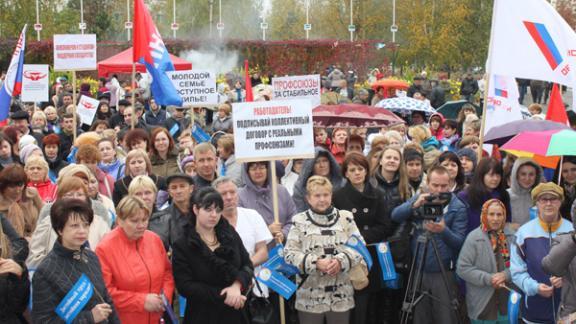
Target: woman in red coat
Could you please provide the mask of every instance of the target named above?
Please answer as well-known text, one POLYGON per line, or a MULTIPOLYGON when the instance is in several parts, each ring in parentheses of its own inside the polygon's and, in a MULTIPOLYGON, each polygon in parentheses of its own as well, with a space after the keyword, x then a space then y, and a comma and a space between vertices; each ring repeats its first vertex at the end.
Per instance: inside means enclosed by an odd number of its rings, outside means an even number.
POLYGON ((151 212, 145 202, 136 196, 127 196, 121 200, 117 208, 118 226, 105 237, 96 248, 96 253, 100 260, 104 280, 117 310, 122 323, 159 323, 165 309, 162 299, 163 294, 170 303, 174 290, 174 282, 171 265, 168 259, 162 240, 154 233, 147 230, 149 217, 151 212))
POLYGON ((41 157, 32 156, 27 159, 25 166, 25 170, 28 180, 27 187, 31 187, 36 188, 41 198, 44 203, 50 203, 55 201, 57 189, 57 185, 51 182, 48 175, 49 171, 49 167, 47 162, 41 157))

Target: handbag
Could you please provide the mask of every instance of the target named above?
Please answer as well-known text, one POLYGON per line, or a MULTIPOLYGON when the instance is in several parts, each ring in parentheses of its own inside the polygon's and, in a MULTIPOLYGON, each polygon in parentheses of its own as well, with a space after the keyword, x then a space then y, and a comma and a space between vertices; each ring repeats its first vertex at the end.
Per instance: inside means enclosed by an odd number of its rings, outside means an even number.
POLYGON ((247 318, 247 323, 256 324, 264 324, 271 323, 275 315, 274 308, 270 301, 267 297, 262 297, 263 293, 259 282, 254 278, 255 285, 259 292, 261 296, 257 296, 252 290, 249 292, 247 301, 245 307, 245 315, 247 318))

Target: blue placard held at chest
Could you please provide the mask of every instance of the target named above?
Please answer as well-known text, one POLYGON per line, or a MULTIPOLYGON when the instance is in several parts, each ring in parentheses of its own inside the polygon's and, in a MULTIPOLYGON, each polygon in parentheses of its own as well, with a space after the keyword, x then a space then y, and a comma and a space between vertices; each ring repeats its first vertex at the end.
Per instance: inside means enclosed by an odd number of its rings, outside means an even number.
POLYGON ((62 300, 55 310, 57 315, 61 318, 68 324, 73 322, 73 321, 82 310, 92 297, 94 290, 93 284, 85 274, 82 275, 62 300))

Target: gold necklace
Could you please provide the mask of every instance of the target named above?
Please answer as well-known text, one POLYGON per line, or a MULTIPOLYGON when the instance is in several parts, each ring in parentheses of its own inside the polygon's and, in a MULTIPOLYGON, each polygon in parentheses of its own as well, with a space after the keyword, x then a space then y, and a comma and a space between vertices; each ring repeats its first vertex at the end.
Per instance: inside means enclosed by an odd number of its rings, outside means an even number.
POLYGON ((215 234, 214 235, 214 239, 211 241, 206 238, 202 235, 200 234, 201 239, 209 246, 214 246, 218 244, 218 240, 215 234))

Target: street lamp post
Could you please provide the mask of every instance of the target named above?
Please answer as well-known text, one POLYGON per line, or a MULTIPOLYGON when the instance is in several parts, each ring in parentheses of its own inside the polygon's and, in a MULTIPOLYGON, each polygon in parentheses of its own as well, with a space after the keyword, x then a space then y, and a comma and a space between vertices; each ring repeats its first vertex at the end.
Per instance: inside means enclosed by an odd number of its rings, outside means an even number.
POLYGON ((39 11, 39 0, 36 0, 36 22, 35 29, 37 33, 37 41, 40 41, 40 34, 41 28, 37 28, 40 26, 39 11))
POLYGON ((176 38, 176 32, 178 29, 178 25, 176 22, 176 0, 173 0, 173 22, 171 28, 173 32, 173 38, 176 38))
POLYGON ((79 28, 81 30, 81 34, 84 34, 84 30, 86 29, 86 24, 84 22, 84 15, 83 4, 83 0, 80 0, 80 15, 81 13, 79 28))
POLYGON ((268 24, 266 22, 265 17, 266 16, 262 15, 262 24, 261 22, 260 27, 262 30, 262 40, 265 41, 266 39, 266 29, 268 28, 268 24))
POLYGON ((213 6, 214 0, 209 0, 209 38, 212 38, 213 24, 213 6))
POLYGON ((350 0, 350 23, 349 27, 350 37, 350 42, 353 42, 354 38, 354 35, 355 27, 353 23, 353 0, 350 0))
POLYGON ((309 14, 310 4, 310 0, 306 0, 306 23, 304 27, 306 35, 306 40, 310 39, 309 38, 309 32, 311 28, 311 24, 309 22, 309 14))
POLYGON ((131 23, 130 12, 130 0, 126 0, 127 17, 125 25, 125 27, 127 34, 127 40, 130 41, 131 39, 131 28, 127 28, 130 27, 132 27, 131 23))
POLYGON ((398 30, 398 26, 396 24, 396 0, 392 0, 393 6, 392 15, 393 13, 392 22, 391 30, 392 34, 392 42, 395 43, 395 35, 398 30))
POLYGON ((223 24, 222 23, 222 0, 219 0, 219 23, 217 27, 219 34, 219 38, 222 39, 223 24))

